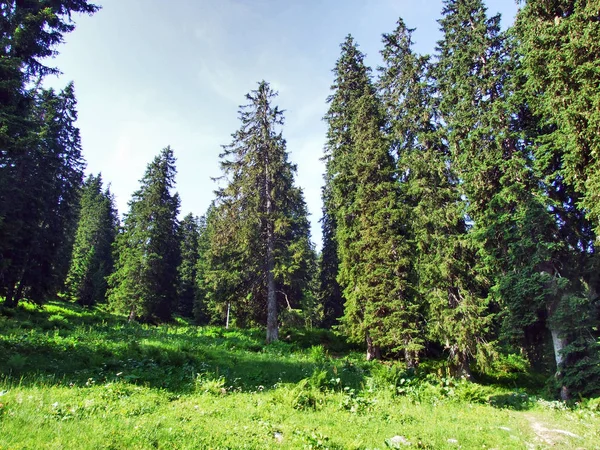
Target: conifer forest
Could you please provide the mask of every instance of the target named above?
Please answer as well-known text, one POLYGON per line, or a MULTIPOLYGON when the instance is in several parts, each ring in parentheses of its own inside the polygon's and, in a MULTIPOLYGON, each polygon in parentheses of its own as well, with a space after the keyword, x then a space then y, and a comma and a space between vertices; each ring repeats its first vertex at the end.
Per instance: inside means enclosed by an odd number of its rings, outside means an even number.
MULTIPOLYGON (((0 372, 8 384, 28 363, 8 330, 35 328, 35 319, 21 325, 24 315, 50 308, 74 308, 89 319, 89 333, 119 319, 119 330, 166 330, 184 323, 192 329, 255 336, 257 349, 283 348, 300 333, 322 333, 311 351, 319 362, 337 352, 322 346, 324 337, 362 356, 355 364, 374 364, 406 373, 398 387, 412 374, 440 371, 463 385, 492 379, 501 367, 524 368, 551 399, 569 403, 600 396, 600 32, 600 0, 521 0, 514 24, 502 30, 499 15, 489 15, 484 0, 445 0, 437 21, 443 35, 431 55, 414 50, 412 25, 399 18, 394 29, 381 31, 381 67, 368 67, 358 42, 349 34, 340 45, 338 61, 331 61, 332 82, 327 104, 321 220, 323 240, 319 252, 311 236, 306 202, 287 149, 284 111, 278 105, 278 93, 268 81, 260 81, 239 103, 239 126, 219 149, 220 173, 215 173, 214 198, 207 211, 182 211, 176 182, 177 148, 157 148, 125 211, 117 211, 110 183, 101 173, 87 175, 77 118, 76 80, 59 90, 44 87, 43 79, 58 72, 51 59, 81 14, 93 15, 101 9, 87 0, 9 0, 0 2, 0 333, 0 372)), ((305 448, 363 448, 344 443, 337 447, 321 434, 298 434, 292 439, 304 439, 305 448)), ((215 382, 195 381, 205 391, 229 389, 215 382)), ((339 391, 361 408, 358 391, 339 391)), ((0 430, 8 417, 0 397, 0 430)), ((307 403, 318 410, 319 389, 307 403)), ((286 433, 269 428, 276 441, 286 433)), ((334 361, 331 378, 341 383, 334 361)), ((319 386, 317 371, 307 380, 319 386)), ((206 442, 196 448, 220 447, 206 442)))

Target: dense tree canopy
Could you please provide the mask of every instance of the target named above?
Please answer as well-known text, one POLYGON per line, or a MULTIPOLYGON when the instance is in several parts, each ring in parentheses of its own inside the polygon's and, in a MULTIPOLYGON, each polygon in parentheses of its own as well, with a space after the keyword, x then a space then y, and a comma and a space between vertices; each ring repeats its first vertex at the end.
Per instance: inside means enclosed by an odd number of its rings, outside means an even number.
POLYGON ((600 260, 597 253, 600 224, 600 0, 525 0, 513 26, 502 31, 499 16, 488 16, 484 0, 444 0, 439 23, 442 35, 432 56, 414 51, 413 31, 400 17, 394 30, 382 36, 381 62, 376 80, 352 35, 343 40, 326 103, 321 254, 317 255, 310 237, 307 207, 283 138, 284 112, 274 105, 276 94, 265 80, 249 93, 239 111, 240 126, 220 155, 222 172, 213 202, 200 219, 192 213, 179 221, 180 198, 175 191, 175 157, 168 146, 149 164, 120 225, 114 202, 100 175, 85 176, 73 83, 60 90, 42 88, 43 77, 60 72, 46 63, 66 34, 74 30, 73 13, 94 14, 99 8, 85 0, 11 0, 0 2, 0 295, 2 307, 15 308, 22 299, 40 304, 55 295, 91 307, 106 300, 114 310, 146 323, 193 319, 198 325, 265 326, 267 344, 279 339, 279 327, 324 326, 366 349, 368 358, 402 358, 406 367, 417 370, 422 359, 445 357, 448 371, 457 376, 486 373, 498 361, 515 358, 553 377, 556 394, 592 396, 600 394, 600 260))
POLYGON ((75 125, 77 115, 73 84, 69 85, 60 93, 39 88, 39 83, 46 74, 58 73, 58 69, 45 66, 42 59, 55 54, 55 48, 63 39, 64 34, 74 30, 72 13, 94 14, 99 8, 85 0, 43 1, 21 1, 11 0, 0 2, 0 294, 6 298, 7 304, 16 305, 23 296, 40 303, 59 290, 67 271, 83 167, 78 130, 75 125))

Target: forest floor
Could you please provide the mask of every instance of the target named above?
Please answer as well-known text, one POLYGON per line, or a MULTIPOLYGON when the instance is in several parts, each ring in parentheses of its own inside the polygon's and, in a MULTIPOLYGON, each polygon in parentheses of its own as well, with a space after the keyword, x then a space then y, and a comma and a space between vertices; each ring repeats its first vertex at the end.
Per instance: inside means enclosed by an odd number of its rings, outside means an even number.
POLYGON ((451 448, 474 449, 600 449, 600 403, 597 399, 568 405, 544 398, 528 374, 516 373, 507 365, 484 384, 446 377, 440 365, 429 364, 417 373, 406 373, 399 364, 368 362, 332 333, 321 330, 284 330, 282 341, 266 346, 260 330, 227 330, 216 327, 196 327, 183 322, 158 327, 131 323, 98 309, 87 310, 54 301, 41 309, 25 303, 16 310, 0 309, 0 449, 91 449, 200 448, 229 449, 322 449, 451 448))

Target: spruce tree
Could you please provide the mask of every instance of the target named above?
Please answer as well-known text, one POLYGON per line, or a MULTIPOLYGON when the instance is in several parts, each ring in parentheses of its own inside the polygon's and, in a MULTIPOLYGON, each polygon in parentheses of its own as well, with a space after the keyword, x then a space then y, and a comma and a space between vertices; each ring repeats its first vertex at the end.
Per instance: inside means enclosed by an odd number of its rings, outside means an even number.
POLYGON ((177 234, 178 223, 177 218, 180 201, 177 193, 172 193, 175 183, 175 160, 171 147, 166 147, 147 167, 144 177, 140 180, 141 186, 134 194, 129 203, 129 211, 124 218, 123 227, 116 240, 116 247, 118 258, 115 264, 115 271, 109 278, 109 302, 115 310, 128 313, 130 320, 137 319, 150 322, 162 322, 170 320, 177 304, 177 269, 180 259, 179 242, 177 234))
POLYGON ((76 224, 80 190, 83 177, 83 164, 79 131, 75 124, 77 118, 76 103, 73 85, 69 84, 64 90, 58 93, 51 89, 37 91, 29 120, 33 125, 27 138, 27 146, 18 160, 0 166, 4 174, 16 179, 3 194, 3 201, 10 203, 11 207, 5 209, 0 224, 2 261, 0 265, 1 294, 5 297, 7 306, 15 306, 22 297, 40 303, 49 296, 54 295, 61 289, 68 270, 73 241, 73 234, 76 224))
POLYGON ((406 208, 402 204, 395 172, 395 163, 389 151, 388 143, 381 131, 384 122, 380 104, 369 76, 369 70, 364 64, 364 57, 350 35, 342 45, 342 53, 336 65, 333 93, 328 100, 330 107, 325 119, 329 127, 325 158, 327 165, 325 192, 325 217, 331 216, 339 264, 337 280, 343 291, 345 301, 342 322, 344 331, 355 341, 367 344, 367 359, 381 357, 381 351, 402 352, 409 366, 416 364, 418 352, 423 348, 423 335, 420 325, 420 315, 415 303, 409 279, 411 275, 406 208))
POLYGON ((248 321, 263 322, 266 318, 268 343, 278 339, 278 305, 283 304, 291 308, 300 303, 303 288, 310 279, 313 252, 311 247, 306 208, 301 190, 294 185, 295 166, 289 162, 280 128, 283 123, 283 112, 271 104, 276 94, 264 80, 255 90, 246 96, 249 104, 240 108, 241 128, 233 134, 233 143, 223 147, 221 167, 226 186, 217 191, 217 201, 211 226, 214 227, 210 251, 211 269, 210 279, 222 304, 230 303, 235 306, 236 318, 242 324, 248 321))
POLYGON ((66 292, 69 297, 83 306, 90 306, 105 301, 107 286, 106 278, 112 273, 113 268, 112 245, 115 239, 118 225, 118 219, 112 195, 109 188, 103 189, 101 174, 97 176, 90 175, 84 183, 81 196, 79 217, 69 272, 66 281, 66 292))
POLYGON ((599 0, 567 0, 551 2, 539 0, 528 0, 518 15, 516 26, 519 38, 522 68, 525 75, 524 81, 529 94, 528 103, 544 127, 539 142, 544 144, 546 154, 553 153, 562 159, 560 174, 568 185, 572 186, 581 197, 577 206, 587 212, 597 234, 600 229, 600 137, 597 132, 600 121, 600 92, 598 88, 600 81, 600 29, 598 22, 599 0))
POLYGON ((353 106, 355 112, 350 128, 352 138, 354 163, 350 173, 344 175, 343 180, 351 179, 357 190, 352 194, 353 202, 349 202, 338 196, 338 182, 334 180, 334 198, 337 206, 336 215, 338 221, 337 240, 339 245, 340 271, 338 279, 343 288, 346 301, 343 321, 344 329, 355 341, 367 343, 367 359, 380 357, 380 349, 402 353, 409 367, 415 366, 424 343, 418 305, 414 303, 414 297, 410 283, 410 246, 408 240, 406 208, 401 204, 399 186, 395 177, 395 164, 390 154, 388 145, 381 132, 382 122, 379 103, 373 88, 367 87, 363 95, 353 106))
POLYGON ((412 50, 412 32, 401 19, 393 33, 384 35, 383 66, 380 70, 379 87, 387 117, 385 127, 391 142, 391 147, 396 155, 402 202, 406 206, 411 238, 410 252, 415 296, 414 309, 425 316, 429 338, 446 348, 453 371, 456 375, 470 376, 470 362, 475 359, 484 359, 488 349, 486 340, 491 323, 483 290, 473 269, 476 254, 467 239, 468 221, 459 183, 445 135, 444 124, 438 117, 440 95, 436 94, 433 72, 428 57, 416 55, 412 50))
POLYGON ((99 8, 85 0, 43 2, 37 1, 26 2, 11 0, 0 3, 0 151, 0 295, 5 297, 7 305, 16 305, 23 296, 39 302, 56 292, 63 280, 68 265, 69 243, 62 231, 73 227, 67 224, 74 216, 65 205, 76 205, 77 200, 72 198, 73 190, 67 187, 73 182, 73 173, 80 171, 81 158, 78 154, 79 141, 74 132, 75 100, 70 85, 61 94, 37 89, 39 82, 47 74, 58 73, 58 69, 45 66, 43 59, 56 54, 55 47, 62 42, 64 35, 74 29, 72 13, 94 14, 99 8), (57 196, 57 185, 62 182, 65 191, 57 196), (63 218, 55 215, 59 208, 68 214, 63 218), (62 133, 56 134, 60 126, 66 127, 62 133), (56 120, 53 125, 46 119, 52 117, 56 120), (52 192, 48 191, 49 184, 54 184, 52 192), (50 143, 53 132, 55 143, 50 143), (37 191, 42 186, 42 195, 37 191))
POLYGON ((571 394, 597 395, 600 389, 596 381, 599 375, 600 347, 598 341, 598 326, 600 319, 597 291, 599 287, 597 246, 598 210, 596 201, 598 180, 596 149, 600 142, 595 134, 598 107, 597 76, 593 68, 598 66, 597 52, 598 30, 593 19, 597 16, 598 2, 574 2, 548 3, 531 0, 520 10, 514 30, 518 44, 517 50, 519 83, 516 95, 527 114, 527 135, 534 157, 534 170, 549 201, 548 209, 553 217, 556 242, 551 256, 541 268, 546 279, 548 290, 545 296, 545 326, 551 330, 557 371, 557 381, 564 399, 571 394))
POLYGON ((487 17, 485 8, 480 0, 446 1, 442 23, 445 39, 438 44, 440 54, 436 72, 436 81, 440 99, 440 111, 445 125, 452 166, 459 180, 459 186, 469 224, 466 241, 476 254, 473 268, 479 279, 475 279, 483 295, 501 310, 501 338, 524 344, 528 328, 536 325, 541 317, 550 317, 546 324, 552 331, 555 311, 561 302, 553 292, 552 273, 544 268, 554 264, 561 243, 557 238, 557 226, 550 213, 552 207, 533 168, 532 150, 525 136, 524 108, 513 94, 519 84, 514 77, 511 42, 499 29, 500 16, 487 17))
POLYGON ((198 290, 198 283, 197 278, 199 254, 199 248, 200 228, 199 219, 190 212, 181 222, 178 230, 180 245, 181 261, 178 270, 178 302, 177 309, 178 313, 185 317, 191 318, 193 314, 194 305, 197 304, 198 290))
MULTIPOLYGON (((364 63, 364 56, 359 50, 352 36, 348 35, 341 47, 341 55, 333 69, 334 77, 334 82, 330 89, 334 92, 326 99, 329 106, 328 111, 324 118, 328 125, 327 138, 323 159, 326 164, 326 170, 322 192, 323 208, 323 216, 321 220, 323 240, 323 246, 319 268, 319 276, 318 297, 323 306, 324 314, 324 326, 329 327, 335 324, 344 312, 344 299, 342 295, 342 290, 337 279, 339 271, 338 244, 336 239, 337 233, 336 208, 333 197, 333 180, 342 169, 343 161, 351 152, 351 140, 348 127, 352 120, 352 112, 351 105, 363 95, 365 88, 370 84, 369 77, 370 69, 364 63)), ((351 192, 353 188, 349 186, 347 191, 351 192)))
MULTIPOLYGON (((405 244, 409 257, 411 303, 413 310, 413 333, 419 342, 424 340, 427 330, 424 324, 428 322, 436 323, 436 317, 428 317, 428 308, 434 303, 432 293, 443 290, 444 276, 433 271, 441 268, 445 257, 443 244, 451 242, 463 228, 462 221, 456 214, 456 202, 457 194, 446 163, 447 157, 446 147, 442 144, 437 127, 433 104, 433 86, 429 75, 430 57, 415 54, 412 49, 412 29, 407 28, 401 17, 394 32, 383 35, 383 66, 379 67, 379 77, 377 85, 384 113, 384 132, 396 162, 399 199, 404 208, 404 232, 407 237, 405 244), (443 233, 448 237, 436 247, 429 245, 443 233)), ((429 338, 437 339, 433 327, 429 327, 429 338)))

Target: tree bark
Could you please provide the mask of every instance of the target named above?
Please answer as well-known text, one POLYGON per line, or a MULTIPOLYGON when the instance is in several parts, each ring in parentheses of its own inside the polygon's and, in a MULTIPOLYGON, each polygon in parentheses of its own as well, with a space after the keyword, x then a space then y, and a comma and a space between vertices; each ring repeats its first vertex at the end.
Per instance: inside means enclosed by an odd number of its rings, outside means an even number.
POLYGON ((407 350, 405 350, 404 353, 406 365, 408 369, 414 369, 417 365, 417 353, 413 351, 407 350))
POLYGON ((274 239, 273 208, 271 196, 271 186, 269 170, 269 158, 265 151, 265 178, 266 222, 267 250, 266 260, 267 266, 267 331, 266 342, 270 343, 278 340, 277 304, 276 299, 276 289, 274 275, 275 266, 274 253, 274 239))
MULTIPOLYGON (((567 346, 567 340, 561 337, 558 330, 550 328, 555 356, 556 366, 556 372, 555 377, 560 380, 562 377, 562 367, 564 360, 562 353, 562 350, 567 346)), ((562 400, 565 401, 569 400, 570 396, 569 389, 562 383, 560 394, 562 400)))
POLYGON ((381 358, 381 350, 379 346, 375 345, 374 344, 369 334, 367 332, 366 336, 367 352, 366 357, 367 361, 374 360, 380 360, 381 358))

